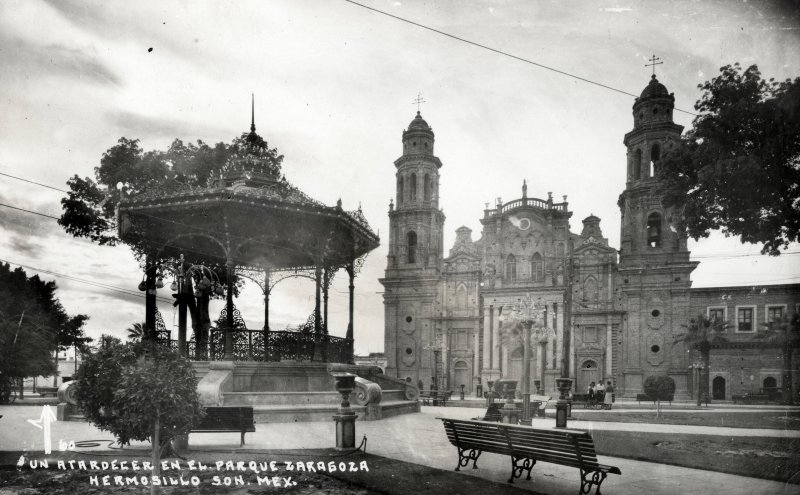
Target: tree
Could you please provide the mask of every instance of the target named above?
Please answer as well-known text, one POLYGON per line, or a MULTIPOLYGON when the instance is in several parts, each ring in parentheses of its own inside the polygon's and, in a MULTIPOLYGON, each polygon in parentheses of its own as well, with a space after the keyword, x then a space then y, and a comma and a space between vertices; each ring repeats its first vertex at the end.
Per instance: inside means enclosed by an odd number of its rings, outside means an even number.
POLYGON ((188 434, 192 427, 202 419, 203 412, 196 389, 197 381, 191 363, 175 352, 150 342, 122 344, 118 341, 110 341, 85 360, 78 373, 77 395, 79 404, 89 421, 102 430, 108 431, 115 435, 121 445, 127 444, 132 440, 151 441, 152 451, 153 476, 159 476, 161 453, 167 450, 172 439, 179 435, 188 434))
POLYGON ((57 348, 63 342, 73 345, 76 341, 84 344, 88 340, 83 334, 82 326, 87 319, 86 315, 69 316, 56 296, 57 287, 54 281, 45 282, 36 275, 29 277, 21 267, 11 271, 9 263, 0 264, 0 403, 7 403, 14 383, 20 383, 24 377, 55 374, 58 367, 51 354, 54 350, 57 361, 57 348))
POLYGON ((128 340, 135 342, 141 341, 147 334, 147 328, 146 323, 142 322, 143 323, 135 323, 130 326, 127 330, 128 334, 128 340))
POLYGON ((697 317, 691 319, 688 325, 682 325, 686 331, 674 337, 674 343, 682 342, 688 347, 692 349, 698 350, 701 358, 701 368, 699 390, 696 398, 697 406, 701 406, 701 399, 704 394, 708 395, 709 375, 710 353, 712 345, 723 342, 727 340, 723 335, 729 326, 727 322, 715 319, 710 319, 700 313, 697 317))
POLYGON ((667 152, 659 165, 657 173, 663 188, 665 206, 677 208, 680 213, 672 221, 695 239, 708 236, 711 230, 720 230, 727 236, 740 236, 742 243, 764 243, 763 253, 777 255, 791 243, 800 240, 800 173, 800 78, 782 81, 764 80, 755 64, 744 70, 738 63, 720 68, 721 74, 698 87, 704 92, 694 107, 701 113, 693 120, 693 127, 667 152))
MULTIPOLYGON (((85 237, 101 245, 114 245, 119 242, 115 217, 116 207, 125 196, 138 194, 153 188, 181 185, 190 186, 205 186, 213 171, 219 171, 232 158, 248 155, 264 159, 268 166, 279 173, 283 156, 278 154, 277 149, 270 149, 265 141, 254 132, 235 138, 231 144, 219 143, 212 147, 201 141, 186 145, 177 138, 166 151, 155 150, 146 152, 140 147, 138 139, 120 138, 117 144, 106 151, 100 161, 100 166, 95 168, 95 179, 74 176, 67 181, 70 191, 61 201, 63 213, 58 222, 67 232, 76 237, 85 237)), ((138 258, 142 256, 141 245, 131 245, 138 258)))
POLYGON ((769 322, 763 325, 765 331, 757 333, 756 338, 770 343, 779 345, 781 349, 782 358, 782 378, 781 382, 782 394, 782 400, 787 404, 792 405, 794 401, 792 376, 793 372, 792 364, 794 349, 800 348, 800 316, 796 313, 790 317, 784 314, 780 320, 769 322))
POLYGON ((675 382, 670 376, 649 376, 644 382, 643 387, 645 394, 652 400, 657 401, 657 417, 660 417, 661 411, 661 400, 668 401, 673 400, 675 388, 675 382))

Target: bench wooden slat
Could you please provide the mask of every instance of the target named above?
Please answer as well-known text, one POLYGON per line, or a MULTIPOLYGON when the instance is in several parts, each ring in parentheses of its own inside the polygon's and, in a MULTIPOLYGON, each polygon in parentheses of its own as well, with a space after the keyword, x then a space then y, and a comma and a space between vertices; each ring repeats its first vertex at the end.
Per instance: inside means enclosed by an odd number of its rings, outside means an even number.
POLYGON ((596 486, 595 494, 599 492, 600 487, 607 474, 622 474, 618 467, 598 464, 593 439, 587 431, 561 429, 551 430, 483 421, 458 420, 446 418, 437 418, 443 421, 446 433, 450 442, 459 449, 459 467, 466 467, 472 460, 473 468, 477 468, 477 458, 484 452, 512 456, 512 473, 509 482, 527 472, 527 480, 535 462, 549 462, 579 469, 581 473, 581 493, 589 493, 592 486, 596 486))
POLYGON ((201 422, 192 429, 191 432, 215 433, 230 432, 239 432, 241 436, 240 446, 244 445, 245 435, 246 432, 255 432, 253 407, 231 406, 205 407, 206 415, 201 422))

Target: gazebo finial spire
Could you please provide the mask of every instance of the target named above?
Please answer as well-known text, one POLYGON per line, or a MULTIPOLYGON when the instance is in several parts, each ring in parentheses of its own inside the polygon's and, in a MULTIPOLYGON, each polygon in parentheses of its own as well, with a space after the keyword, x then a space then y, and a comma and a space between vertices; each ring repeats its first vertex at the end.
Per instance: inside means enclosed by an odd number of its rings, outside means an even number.
POLYGON ((256 129, 254 121, 254 93, 251 93, 251 124, 250 128, 251 132, 255 132, 256 129))

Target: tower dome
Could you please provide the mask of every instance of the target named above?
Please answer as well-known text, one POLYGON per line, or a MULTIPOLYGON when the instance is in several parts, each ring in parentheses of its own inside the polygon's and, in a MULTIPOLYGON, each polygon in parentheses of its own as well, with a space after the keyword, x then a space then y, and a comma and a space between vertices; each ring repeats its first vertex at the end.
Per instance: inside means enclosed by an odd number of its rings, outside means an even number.
POLYGON ((652 75, 649 83, 644 89, 640 95, 639 100, 657 97, 669 97, 669 93, 667 89, 664 85, 659 82, 655 75, 652 75))
POLYGON ((408 128, 409 131, 414 130, 431 130, 430 126, 427 123, 421 116, 420 112, 418 111, 415 117, 409 125, 408 128))
POLYGON ((403 143, 404 155, 418 154, 433 155, 434 135, 432 128, 428 124, 422 117, 419 110, 415 117, 408 126, 408 129, 403 131, 403 143))

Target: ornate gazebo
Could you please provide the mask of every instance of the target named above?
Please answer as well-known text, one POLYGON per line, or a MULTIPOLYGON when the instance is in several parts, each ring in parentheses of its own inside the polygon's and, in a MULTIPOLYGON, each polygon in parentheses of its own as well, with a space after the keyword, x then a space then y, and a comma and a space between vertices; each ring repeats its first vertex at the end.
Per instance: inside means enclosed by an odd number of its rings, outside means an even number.
POLYGON ((176 181, 158 185, 143 193, 125 198, 119 203, 118 220, 120 238, 145 256, 144 279, 140 287, 146 291, 146 322, 150 337, 168 342, 169 334, 156 308, 156 291, 165 285, 164 278, 175 277, 171 287, 179 310, 178 339, 171 343, 185 355, 197 360, 278 361, 285 359, 306 361, 351 362, 353 353, 353 302, 354 280, 366 255, 379 245, 379 238, 371 229, 360 210, 344 211, 339 200, 336 206, 327 206, 311 198, 289 183, 281 173, 280 160, 256 132, 253 122, 250 133, 238 142, 238 151, 220 170, 213 173, 205 186, 193 186, 176 181), (289 277, 306 277, 315 281, 315 305, 313 313, 299 331, 271 331, 269 324, 270 293, 277 283, 289 277), (328 289, 333 278, 341 268, 349 275, 349 321, 345 338, 328 336, 328 289), (257 282, 264 296, 264 326, 257 330, 248 330, 234 304, 234 297, 244 278, 257 282), (224 296, 227 301, 214 329, 208 314, 209 298, 224 296), (194 337, 187 341, 187 311, 191 314, 194 337))

